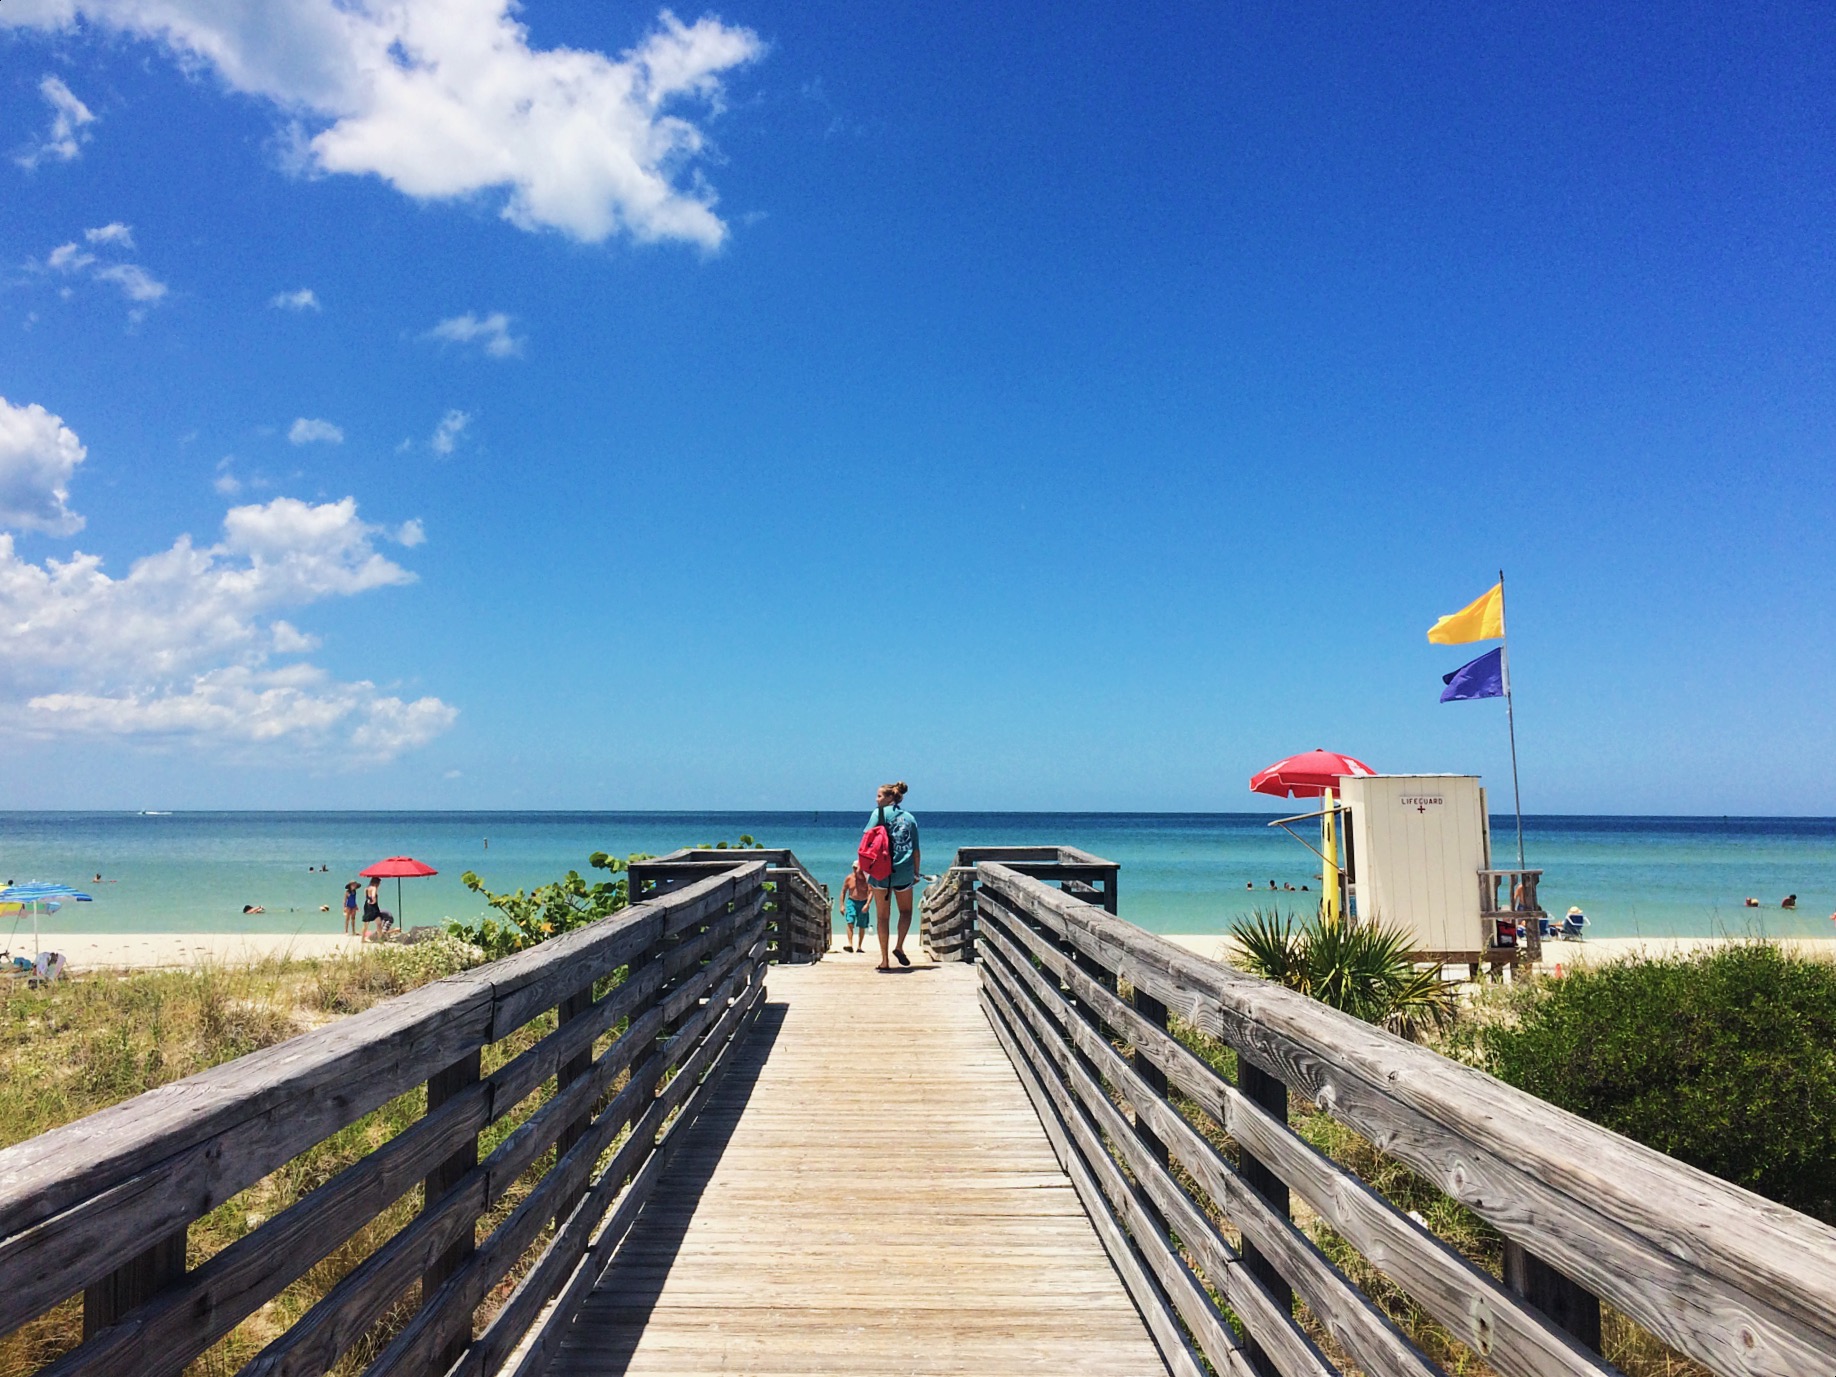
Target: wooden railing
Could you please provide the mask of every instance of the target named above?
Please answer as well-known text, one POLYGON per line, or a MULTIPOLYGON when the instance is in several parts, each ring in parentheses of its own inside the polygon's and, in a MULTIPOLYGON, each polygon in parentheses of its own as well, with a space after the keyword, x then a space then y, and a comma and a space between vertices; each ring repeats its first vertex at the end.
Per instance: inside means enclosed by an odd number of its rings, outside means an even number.
POLYGON ((975 961, 975 880, 978 865, 995 862, 1042 881, 1056 883, 1062 891, 1083 902, 1097 904, 1110 914, 1117 913, 1119 865, 1075 848, 1056 846, 994 846, 959 848, 954 864, 924 890, 920 910, 922 948, 936 961, 975 961))
POLYGON ((787 848, 685 848, 658 858, 629 865, 630 894, 633 902, 663 894, 716 873, 761 859, 767 864, 765 910, 771 961, 783 964, 817 961, 825 955, 831 942, 830 894, 787 848))
POLYGON ((1488 1369, 1510 1377, 1603 1373, 1600 1300, 1722 1377, 1825 1377, 1836 1372, 1836 1230, 1682 1164, 1305 997, 1196 956, 1003 864, 976 866, 977 948, 984 1005, 1097 1229, 1175 1373, 1225 1372, 1320 1377, 1342 1370, 1427 1377, 1441 1372, 1290 1218, 1293 1196, 1488 1369), (1290 1091, 1404 1164, 1498 1230, 1506 1240, 1501 1283, 1288 1127, 1290 1091), (1167 1032, 1170 1013, 1235 1049, 1234 1085, 1167 1032))
POLYGON ((0 1335, 82 1294, 83 1340, 40 1372, 148 1377, 178 1373, 400 1200, 420 1201, 418 1214, 359 1261, 240 1370, 244 1377, 322 1374, 354 1346, 377 1351, 365 1374, 536 1373, 657 1179, 683 1116, 694 1112, 760 1005, 767 952, 765 862, 741 856, 663 894, 516 956, 446 978, 313 1032, 165 1086, 0 1153, 0 1335), (187 1226, 367 1114, 425 1085, 425 1114, 218 1252, 187 1267, 187 1226), (528 1046, 481 1076, 483 1053, 535 1022, 528 1046))

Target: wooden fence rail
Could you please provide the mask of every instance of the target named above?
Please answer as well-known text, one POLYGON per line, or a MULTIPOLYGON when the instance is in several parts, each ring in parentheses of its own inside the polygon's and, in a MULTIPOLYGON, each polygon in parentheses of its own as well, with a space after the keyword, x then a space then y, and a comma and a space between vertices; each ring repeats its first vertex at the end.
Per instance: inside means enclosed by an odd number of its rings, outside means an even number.
MULTIPOLYGON (((85 1337, 41 1373, 157 1377, 181 1370, 405 1196, 419 1198, 420 1210, 242 1368, 242 1377, 320 1374, 361 1341, 383 1345, 365 1375, 535 1373, 642 1203, 666 1160, 678 1114, 693 1114, 733 1043, 757 1013, 768 952, 766 862, 743 856, 618 914, 516 956, 444 979, 318 1030, 163 1087, 0 1153, 0 1335, 82 1294, 85 1337), (184 1246, 189 1224, 383 1105, 425 1085, 425 1115, 189 1271, 184 1246), (481 1053, 556 1009, 556 1025, 485 1076, 481 1053), (523 1117, 480 1158, 480 1134, 521 1108, 523 1117), (552 1081, 552 1093, 532 1111, 526 1102, 552 1081), (502 1300, 480 1327, 486 1297, 502 1300)), ((788 912, 811 901, 793 882, 788 912)), ((800 950, 794 915, 786 950, 800 950)))
POLYGON ((975 961, 975 887, 978 865, 996 862, 1038 880, 1057 884, 1061 891, 1085 902, 1096 904, 1112 915, 1118 911, 1118 865, 1075 848, 1051 845, 970 847, 958 849, 954 863, 923 892, 920 915, 922 949, 936 961, 975 961))
POLYGON ((1512 1377, 1602 1373, 1599 1298, 1722 1377, 1827 1377, 1836 1372, 1836 1231, 1564 1112, 1491 1078, 1294 993, 1192 955, 1012 867, 988 861, 975 866, 975 940, 985 1010, 1026 1085, 1062 1161, 1175 1373, 1223 1372, 1325 1377, 1342 1361, 1373 1377, 1429 1377, 1440 1372, 1290 1219, 1290 1193, 1494 1371, 1512 1377), (1489 1222, 1508 1240, 1502 1285, 1288 1128, 1289 1088, 1489 1222), (1233 1086, 1167 1032, 1169 1012, 1234 1048, 1240 1073, 1233 1086))
POLYGON ((830 895, 827 887, 818 882, 788 848, 684 848, 668 855, 629 865, 632 902, 670 892, 681 886, 749 862, 761 860, 767 864, 765 909, 771 961, 783 964, 821 960, 831 941, 830 895))

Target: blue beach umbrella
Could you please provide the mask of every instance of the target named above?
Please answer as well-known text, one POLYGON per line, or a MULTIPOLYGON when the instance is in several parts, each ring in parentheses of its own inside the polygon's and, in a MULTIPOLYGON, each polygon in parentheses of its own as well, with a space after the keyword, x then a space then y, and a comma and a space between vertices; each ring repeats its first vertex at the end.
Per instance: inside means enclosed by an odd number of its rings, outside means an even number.
POLYGON ((39 915, 43 911, 55 912, 64 900, 79 902, 93 902, 92 897, 65 884, 31 881, 0 888, 0 904, 18 904, 23 907, 30 907, 33 916, 35 957, 41 953, 39 945, 39 915))

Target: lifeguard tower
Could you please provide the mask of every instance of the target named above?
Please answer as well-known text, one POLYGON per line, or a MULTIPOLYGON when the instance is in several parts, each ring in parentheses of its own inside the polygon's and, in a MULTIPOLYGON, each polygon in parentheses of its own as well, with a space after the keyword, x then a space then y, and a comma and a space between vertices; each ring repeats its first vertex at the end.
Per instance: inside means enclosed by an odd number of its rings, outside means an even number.
POLYGON ((1338 820, 1344 841, 1341 873, 1354 921, 1376 921, 1411 934, 1420 960, 1446 964, 1467 964, 1475 977, 1481 964, 1497 968, 1540 959, 1541 911, 1536 892, 1541 870, 1493 868, 1485 789, 1475 775, 1375 774, 1343 777, 1339 782, 1338 820))

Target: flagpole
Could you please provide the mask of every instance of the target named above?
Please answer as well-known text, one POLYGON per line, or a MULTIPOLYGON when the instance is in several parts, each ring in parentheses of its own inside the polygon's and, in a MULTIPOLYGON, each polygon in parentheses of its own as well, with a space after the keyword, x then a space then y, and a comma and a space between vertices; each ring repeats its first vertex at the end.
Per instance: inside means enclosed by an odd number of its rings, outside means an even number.
POLYGON ((1499 571, 1501 650, 1501 663, 1504 692, 1507 705, 1507 719, 1510 744, 1513 780, 1514 802, 1519 870, 1523 871, 1526 865, 1523 834, 1520 790, 1514 726, 1514 712, 1508 661, 1508 626, 1505 614, 1504 571, 1499 571))

